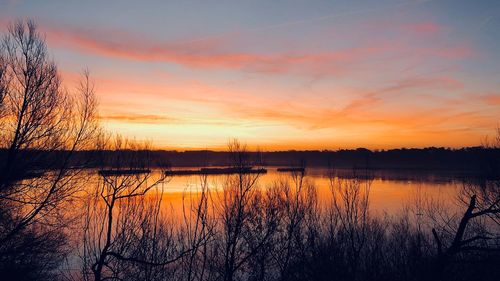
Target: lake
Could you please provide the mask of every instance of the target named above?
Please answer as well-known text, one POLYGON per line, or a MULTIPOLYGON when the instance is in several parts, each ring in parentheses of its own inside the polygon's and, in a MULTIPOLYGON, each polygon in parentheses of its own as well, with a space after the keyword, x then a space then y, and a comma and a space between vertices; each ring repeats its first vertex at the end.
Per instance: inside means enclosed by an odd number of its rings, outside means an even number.
MULTIPOLYGON (((405 206, 414 205, 416 198, 426 198, 452 210, 459 210, 463 207, 456 198, 462 186, 464 174, 458 172, 442 171, 387 170, 370 171, 372 178, 370 189, 370 207, 372 211, 380 215, 386 213, 390 215, 398 214, 405 206)), ((169 177, 164 189, 167 199, 174 208, 181 205, 183 193, 188 192, 196 193, 200 186, 201 179, 200 175, 177 175, 169 177)), ((331 197, 330 180, 331 170, 327 168, 306 168, 305 181, 314 185, 317 192, 319 201, 327 201, 331 197)), ((267 167, 267 172, 259 177, 258 188, 268 188, 278 181, 291 180, 291 172, 278 172, 276 167, 267 167)), ((219 190, 228 175, 207 175, 208 183, 212 190, 219 190)), ((353 177, 352 170, 336 170, 336 179, 353 177)))

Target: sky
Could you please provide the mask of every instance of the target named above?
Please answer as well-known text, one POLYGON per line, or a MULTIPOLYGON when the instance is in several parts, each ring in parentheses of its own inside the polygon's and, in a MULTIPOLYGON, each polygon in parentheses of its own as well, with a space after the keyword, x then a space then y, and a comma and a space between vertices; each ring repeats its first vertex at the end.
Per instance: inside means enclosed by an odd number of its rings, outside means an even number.
POLYGON ((264 150, 366 148, 379 149, 438 146, 451 147, 476 146, 500 124, 500 0, 392 0, 336 1, 332 0, 172 1, 44 1, 0 0, 0 31, 4 32, 8 23, 17 19, 32 18, 45 36, 52 57, 57 63, 65 85, 70 89, 75 85, 82 70, 88 67, 95 82, 103 125, 109 130, 131 138, 150 141, 159 149, 224 149, 230 139, 236 138, 252 147, 264 150))

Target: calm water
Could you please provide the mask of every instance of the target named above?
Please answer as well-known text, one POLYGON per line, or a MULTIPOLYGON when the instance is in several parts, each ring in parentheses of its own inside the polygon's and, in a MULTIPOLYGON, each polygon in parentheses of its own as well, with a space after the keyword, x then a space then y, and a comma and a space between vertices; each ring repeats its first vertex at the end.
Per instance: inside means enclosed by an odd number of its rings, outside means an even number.
MULTIPOLYGON (((372 171, 373 180, 370 189, 370 206, 372 211, 379 213, 397 214, 403 207, 414 204, 415 198, 422 197, 438 202, 444 207, 453 209, 462 208, 457 201, 457 195, 462 185, 459 174, 450 172, 408 171, 372 171)), ((182 204, 182 193, 187 192, 196 192, 200 186, 200 176, 195 174, 190 176, 172 176, 165 186, 166 198, 174 209, 182 204)), ((319 200, 328 201, 327 198, 331 196, 330 187, 330 170, 323 168, 307 168, 305 180, 314 185, 317 191, 319 200)), ((268 172, 260 176, 258 183, 259 188, 267 188, 277 181, 291 179, 291 173, 278 172, 276 167, 267 167, 268 172)), ((227 176, 221 175, 209 175, 208 180, 211 189, 219 189, 227 176)), ((339 169, 338 174, 342 177, 351 176, 353 172, 339 169)))

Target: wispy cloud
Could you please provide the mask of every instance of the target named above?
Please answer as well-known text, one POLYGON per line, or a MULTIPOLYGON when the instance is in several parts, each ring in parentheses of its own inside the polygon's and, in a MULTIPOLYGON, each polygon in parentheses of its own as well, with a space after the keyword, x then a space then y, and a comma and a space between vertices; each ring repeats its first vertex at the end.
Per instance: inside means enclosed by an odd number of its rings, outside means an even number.
POLYGON ((488 94, 480 95, 479 98, 486 103, 490 105, 499 106, 500 106, 500 93, 495 94, 491 93, 493 94, 488 94))
POLYGON ((331 73, 337 71, 342 64, 360 60, 367 57, 384 51, 389 46, 373 46, 359 47, 329 52, 305 54, 290 54, 286 53, 270 55, 252 53, 224 51, 220 42, 193 42, 188 44, 164 43, 155 42, 140 38, 122 32, 106 34, 86 31, 73 31, 61 29, 46 29, 48 39, 51 44, 65 46, 83 52, 88 52, 109 57, 148 62, 163 62, 174 63, 195 68, 210 68, 239 69, 260 72, 277 73, 286 72, 292 70, 330 68, 331 73), (106 38, 116 38, 113 41, 106 38))
POLYGON ((147 114, 140 114, 129 112, 124 112, 120 114, 105 114, 100 116, 100 118, 109 121, 119 122, 132 123, 154 124, 163 123, 171 123, 178 122, 178 119, 161 115, 147 114))
POLYGON ((434 22, 428 21, 430 22, 422 22, 414 24, 404 25, 402 26, 403 30, 422 35, 436 35, 440 33, 443 29, 443 26, 440 25, 434 22))
MULTIPOLYGON (((238 37, 197 41, 197 40, 177 42, 160 42, 121 30, 95 30, 47 25, 44 30, 51 45, 60 46, 81 52, 95 54, 106 57, 138 61, 172 63, 199 69, 227 69, 266 73, 299 73, 312 75, 333 74, 341 74, 347 71, 353 71, 356 65, 365 64, 382 57, 392 56, 394 60, 403 59, 408 56, 430 59, 434 58, 449 59, 462 59, 471 55, 472 51, 468 47, 459 45, 443 46, 438 45, 416 46, 401 39, 367 42, 361 45, 334 49, 326 51, 311 50, 311 51, 292 52, 285 50, 278 52, 267 54, 246 51, 228 50, 230 40, 239 41, 238 37)), ((431 22, 426 22, 407 26, 413 32, 422 33, 437 32, 442 28, 431 22)))

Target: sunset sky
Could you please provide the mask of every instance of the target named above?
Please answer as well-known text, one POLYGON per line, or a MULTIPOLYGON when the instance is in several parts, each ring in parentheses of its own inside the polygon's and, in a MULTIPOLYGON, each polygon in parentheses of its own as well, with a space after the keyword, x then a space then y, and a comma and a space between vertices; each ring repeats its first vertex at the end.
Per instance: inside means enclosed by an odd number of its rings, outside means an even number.
POLYGON ((478 145, 483 137, 491 134, 500 121, 500 1, 459 0, 279 1, 261 0, 233 1, 47 1, 0 0, 0 30, 4 32, 9 21, 28 17, 34 19, 46 37, 51 55, 58 64, 65 83, 71 89, 83 67, 89 69, 96 83, 103 124, 112 131, 140 139, 151 140, 156 147, 167 149, 221 149, 232 137, 264 150, 285 149, 329 149, 363 147, 378 148, 440 146, 456 147, 478 145))

